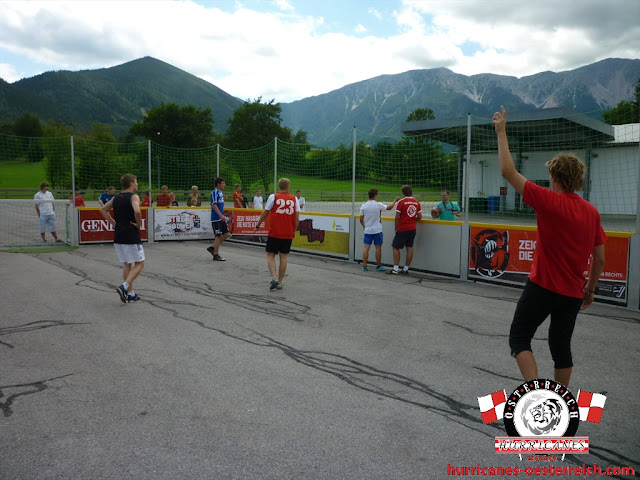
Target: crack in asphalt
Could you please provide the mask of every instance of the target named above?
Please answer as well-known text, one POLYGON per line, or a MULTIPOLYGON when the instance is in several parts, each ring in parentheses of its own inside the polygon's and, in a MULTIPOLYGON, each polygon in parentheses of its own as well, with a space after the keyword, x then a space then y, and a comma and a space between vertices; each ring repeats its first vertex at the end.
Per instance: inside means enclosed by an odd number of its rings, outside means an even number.
MULTIPOLYGON (((53 320, 43 320, 31 322, 21 325, 9 327, 0 327, 0 336, 33 331, 58 326, 69 326, 91 324, 88 322, 69 322, 53 320)), ((12 348, 16 348, 11 344, 0 340, 0 344, 12 348)))
POLYGON ((0 401, 0 407, 5 417, 10 417, 13 413, 11 406, 16 398, 41 392, 51 388, 47 383, 55 380, 60 379, 74 375, 74 373, 60 376, 34 382, 21 384, 9 385, 0 385, 0 399, 4 398, 4 390, 11 389, 29 389, 9 395, 4 402, 0 401))
MULTIPOLYGON (((246 335, 237 335, 223 329, 207 325, 202 321, 188 318, 172 307, 180 305, 204 308, 210 307, 186 301, 171 301, 164 298, 155 298, 146 296, 145 301, 158 308, 171 313, 176 318, 197 325, 202 328, 219 333, 227 337, 261 347, 276 348, 296 363, 330 374, 350 385, 361 390, 418 407, 444 417, 453 422, 489 438, 495 436, 486 429, 496 430, 499 435, 503 433, 502 427, 495 424, 484 425, 477 412, 477 405, 465 403, 438 391, 427 384, 403 375, 378 369, 342 355, 319 351, 298 349, 237 323, 235 325, 250 333, 246 335), (422 399, 425 395, 434 402, 428 403, 422 399)), ((303 316, 316 316, 310 313, 311 308, 279 297, 239 294, 213 290, 207 283, 190 281, 166 275, 145 272, 144 276, 162 281, 169 285, 207 297, 225 298, 228 302, 254 312, 266 313, 297 322, 304 322, 303 316), (293 306, 294 312, 289 311, 293 306)), ((614 451, 591 444, 590 451, 596 457, 613 464, 617 462, 640 463, 614 451)), ((47 261, 86 280, 91 280, 88 274, 79 269, 65 265, 49 257, 47 261)), ((508 335, 479 333, 468 327, 448 321, 443 321, 475 335, 491 337, 508 337, 508 335)), ((572 456, 565 459, 569 462, 580 466, 582 462, 572 456)), ((42 390, 36 383, 25 386, 34 386, 35 390, 26 393, 35 393, 42 390)), ((496 374, 477 367, 473 367, 486 373, 496 374)), ((416 283, 423 283, 420 278, 416 283)))

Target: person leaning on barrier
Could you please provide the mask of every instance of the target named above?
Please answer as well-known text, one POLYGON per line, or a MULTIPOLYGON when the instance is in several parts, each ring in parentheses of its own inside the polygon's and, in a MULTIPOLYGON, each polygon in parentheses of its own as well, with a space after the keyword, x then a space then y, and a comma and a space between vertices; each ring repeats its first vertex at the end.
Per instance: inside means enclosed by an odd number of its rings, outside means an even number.
POLYGON ((554 380, 568 387, 572 371, 571 340, 578 312, 592 304, 597 283, 605 263, 604 244, 606 237, 601 225, 599 213, 593 205, 575 193, 583 187, 585 166, 574 154, 560 154, 546 163, 550 175, 551 189, 542 187, 528 180, 516 170, 510 153, 506 131, 507 111, 501 106, 501 112, 494 113, 493 124, 497 135, 499 163, 502 175, 522 197, 523 201, 535 210, 537 222, 537 237, 533 263, 527 283, 518 302, 511 326, 509 340, 511 353, 515 358, 525 381, 539 378, 537 366, 532 350, 531 341, 537 329, 550 314, 551 318, 548 337, 549 346, 554 363, 554 380), (589 269, 589 278, 585 285, 583 272, 589 269), (593 257, 589 266, 589 256, 593 257))
POLYGON ((109 186, 106 192, 102 193, 99 198, 98 201, 101 207, 102 206, 103 206, 116 195, 116 187, 114 186, 109 186))

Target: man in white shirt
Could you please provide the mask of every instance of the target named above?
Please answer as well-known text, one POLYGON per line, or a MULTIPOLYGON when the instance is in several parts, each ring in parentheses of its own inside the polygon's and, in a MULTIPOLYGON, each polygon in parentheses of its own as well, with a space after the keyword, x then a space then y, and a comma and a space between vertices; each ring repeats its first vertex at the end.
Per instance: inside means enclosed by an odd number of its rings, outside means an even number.
POLYGON ((46 243, 45 234, 47 227, 57 243, 63 242, 58 237, 56 230, 56 218, 55 207, 53 203, 54 198, 53 194, 49 191, 49 184, 46 182, 42 182, 40 186, 40 191, 34 195, 34 200, 37 200, 35 207, 37 213, 39 217, 40 232, 43 242, 46 243))
POLYGON ((298 200, 299 207, 301 211, 304 210, 305 203, 305 198, 301 196, 301 192, 302 191, 298 190, 296 192, 296 197, 298 200))
POLYGON ((387 269, 381 264, 381 248, 383 241, 383 230, 381 220, 381 212, 385 210, 391 210, 399 199, 396 197, 392 203, 388 205, 377 201, 378 195, 378 189, 372 188, 368 191, 369 201, 362 205, 360 211, 360 222, 364 229, 364 245, 362 267, 362 271, 367 271, 368 256, 371 244, 375 244, 376 271, 382 272, 387 269))

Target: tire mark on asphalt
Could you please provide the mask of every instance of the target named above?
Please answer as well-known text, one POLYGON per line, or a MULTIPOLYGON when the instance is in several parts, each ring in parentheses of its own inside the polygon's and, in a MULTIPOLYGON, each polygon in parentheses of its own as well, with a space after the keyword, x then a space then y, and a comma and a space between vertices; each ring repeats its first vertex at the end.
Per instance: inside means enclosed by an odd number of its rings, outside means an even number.
POLYGON ((75 374, 68 374, 34 382, 21 384, 9 385, 0 385, 0 400, 5 396, 4 391, 8 389, 27 389, 16 393, 9 395, 4 402, 0 401, 0 409, 5 417, 10 417, 13 413, 12 405, 17 398, 22 396, 34 394, 44 391, 51 388, 47 383, 59 379, 66 378, 75 374))

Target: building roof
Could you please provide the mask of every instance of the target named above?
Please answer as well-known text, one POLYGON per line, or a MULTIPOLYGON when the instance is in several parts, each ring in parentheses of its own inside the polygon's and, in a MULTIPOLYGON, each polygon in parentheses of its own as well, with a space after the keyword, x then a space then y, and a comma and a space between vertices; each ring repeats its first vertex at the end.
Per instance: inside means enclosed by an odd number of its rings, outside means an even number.
MULTIPOLYGON (((582 149, 589 145, 594 146, 614 141, 614 128, 606 123, 564 107, 522 111, 508 112, 507 123, 507 133, 511 149, 525 151, 532 151, 566 149, 582 149)), ((451 118, 402 123, 402 133, 412 135, 429 134, 429 138, 456 146, 466 152, 467 140, 468 116, 451 118)), ((497 151, 497 143, 491 118, 483 118, 471 116, 471 151, 497 151)))
POLYGON ((634 123, 632 124, 614 125, 615 138, 613 143, 618 144, 636 144, 640 143, 640 123, 634 123))

